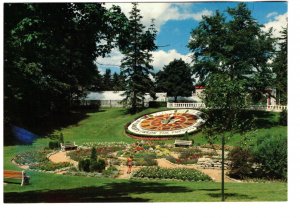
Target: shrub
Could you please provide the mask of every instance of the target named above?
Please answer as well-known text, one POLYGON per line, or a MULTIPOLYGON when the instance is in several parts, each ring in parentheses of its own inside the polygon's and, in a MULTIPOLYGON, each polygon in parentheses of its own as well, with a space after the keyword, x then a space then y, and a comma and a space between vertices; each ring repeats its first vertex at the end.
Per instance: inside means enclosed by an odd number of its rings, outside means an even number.
POLYGON ((60 148, 60 144, 59 141, 50 141, 49 144, 49 148, 52 149, 56 149, 60 148))
POLYGON ((64 138, 63 133, 60 133, 59 140, 60 143, 64 143, 64 138))
POLYGON ((170 155, 168 156, 166 156, 166 160, 170 161, 172 163, 177 163, 177 159, 174 157, 170 155))
POLYGON ((236 147, 228 153, 228 158, 231 162, 229 174, 231 177, 239 179, 243 179, 247 177, 250 177, 252 172, 253 158, 253 157, 249 149, 240 147, 236 147))
POLYGON ((91 159, 90 164, 89 168, 90 172, 102 172, 105 168, 105 160, 101 159, 96 160, 98 161, 92 160, 91 159))
POLYGON ((44 162, 36 164, 30 166, 30 169, 36 169, 48 171, 55 171, 55 170, 64 168, 72 166, 71 165, 71 164, 67 162, 57 163, 53 163, 49 161, 48 162, 44 162))
POLYGON ((178 168, 172 169, 156 167, 144 167, 134 173, 133 176, 135 178, 139 178, 168 179, 173 179, 189 181, 211 181, 212 179, 208 176, 194 169, 178 168))
POLYGON ((90 172, 90 159, 81 159, 83 160, 79 160, 78 167, 80 171, 90 172))
POLYGON ((287 110, 283 110, 280 114, 279 120, 279 124, 285 126, 287 126, 288 115, 287 114, 287 110))
POLYGON ((154 159, 147 157, 143 157, 145 158, 138 158, 134 159, 134 165, 139 166, 155 166, 157 165, 157 161, 154 159))
POLYGON ((95 161, 96 163, 97 159, 97 152, 95 147, 92 147, 90 157, 91 161, 95 161))
POLYGON ((119 172, 117 168, 113 166, 108 167, 106 170, 103 170, 102 175, 105 177, 115 178, 118 174, 119 172))
POLYGON ((287 180, 287 138, 285 135, 284 137, 280 135, 278 136, 265 135, 265 136, 258 138, 256 145, 252 146, 252 151, 254 155, 255 161, 258 166, 256 172, 256 176, 268 178, 273 179, 282 179, 287 180))

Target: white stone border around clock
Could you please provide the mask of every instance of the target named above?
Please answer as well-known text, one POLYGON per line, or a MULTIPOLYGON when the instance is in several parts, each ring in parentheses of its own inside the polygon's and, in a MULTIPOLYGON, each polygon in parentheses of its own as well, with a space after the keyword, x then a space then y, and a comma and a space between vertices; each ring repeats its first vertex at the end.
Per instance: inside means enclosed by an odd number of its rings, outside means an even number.
POLYGON ((199 129, 199 127, 203 122, 204 124, 204 120, 200 117, 201 113, 200 111, 192 109, 177 109, 179 110, 170 110, 157 112, 142 116, 134 121, 128 126, 128 130, 132 133, 143 136, 176 136, 185 134, 185 132, 191 133, 194 132, 199 129), (159 131, 151 130, 146 130, 141 128, 141 122, 147 118, 147 117, 163 115, 168 114, 174 114, 175 112, 176 111, 176 113, 186 113, 194 115, 198 118, 195 123, 188 127, 182 129, 174 130, 159 131))

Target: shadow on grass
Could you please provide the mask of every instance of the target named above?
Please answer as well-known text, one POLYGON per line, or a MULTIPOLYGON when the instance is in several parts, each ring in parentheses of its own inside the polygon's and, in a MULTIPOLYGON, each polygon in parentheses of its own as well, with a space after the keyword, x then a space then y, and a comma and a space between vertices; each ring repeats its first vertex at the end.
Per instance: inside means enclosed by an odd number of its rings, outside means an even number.
POLYGON ((254 123, 257 128, 270 128, 279 125, 277 120, 276 117, 275 113, 273 113, 265 111, 250 111, 254 116, 256 118, 254 123))
MULTIPOLYGON (((80 109, 74 110, 70 112, 61 114, 57 114, 38 119, 30 119, 30 121, 24 122, 20 127, 24 130, 39 136, 40 137, 44 137, 48 136, 52 134, 54 130, 58 130, 58 131, 71 125, 78 125, 79 122, 89 117, 89 113, 104 112, 106 111, 103 109, 80 109)), ((24 142, 21 138, 17 138, 11 125, 4 125, 4 145, 18 145, 22 144, 26 145, 30 145, 34 142, 24 142)))
POLYGON ((95 186, 70 189, 57 190, 37 191, 15 192, 4 193, 4 203, 39 203, 43 202, 52 203, 62 203, 95 202, 147 202, 151 200, 146 198, 132 197, 131 194, 156 193, 178 193, 191 192, 193 191, 185 187, 177 186, 169 186, 165 184, 161 183, 151 182, 144 182, 133 181, 126 183, 122 183, 118 182, 106 184, 102 186, 96 187, 95 186))

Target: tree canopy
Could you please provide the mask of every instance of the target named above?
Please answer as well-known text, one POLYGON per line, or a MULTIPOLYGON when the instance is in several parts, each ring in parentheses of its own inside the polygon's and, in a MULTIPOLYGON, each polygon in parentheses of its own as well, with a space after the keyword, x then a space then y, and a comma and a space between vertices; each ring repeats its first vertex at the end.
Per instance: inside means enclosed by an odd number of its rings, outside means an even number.
POLYGON ((175 102, 177 102, 177 98, 178 96, 182 96, 186 97, 191 96, 192 92, 194 89, 190 66, 181 59, 177 60, 175 59, 163 68, 163 70, 158 72, 156 76, 156 87, 158 91, 167 92, 167 95, 170 96, 174 97, 175 102))
POLYGON ((287 27, 285 27, 281 32, 281 36, 279 39, 279 49, 276 53, 275 60, 274 58, 273 64, 273 68, 275 75, 276 73, 276 78, 275 82, 276 88, 277 103, 280 104, 287 104, 287 75, 288 77, 287 70, 288 69, 287 62, 287 46, 288 42, 287 31, 287 27))
POLYGON ((189 47, 193 53, 193 60, 194 64, 193 71, 200 79, 200 81, 205 81, 206 85, 205 94, 205 104, 210 108, 217 108, 222 110, 226 119, 221 119, 219 126, 223 129, 233 125, 226 125, 225 121, 232 122, 236 116, 236 113, 246 107, 247 102, 245 100, 247 96, 257 92, 264 92, 267 87, 273 84, 273 75, 269 61, 272 57, 274 53, 274 39, 271 35, 271 31, 264 33, 261 27, 254 19, 244 3, 240 3, 236 8, 228 8, 227 12, 229 16, 227 20, 222 12, 216 11, 212 17, 204 16, 198 27, 192 31, 189 47))
POLYGON ((155 43, 156 32, 153 21, 151 26, 146 30, 141 21, 142 17, 136 3, 133 3, 133 7, 130 13, 129 21, 126 30, 126 34, 123 39, 125 43, 120 48, 121 52, 126 56, 122 59, 121 68, 121 72, 125 75, 126 79, 125 97, 125 101, 129 106, 132 112, 136 112, 138 108, 143 107, 144 97, 145 93, 150 93, 153 97, 154 93, 154 85, 149 76, 151 71, 153 68, 151 65, 152 60, 152 56, 150 52, 155 50, 157 47, 155 43))
POLYGON ((99 55, 104 57, 115 46, 122 44, 123 23, 127 21, 126 17, 121 11, 119 7, 114 6, 107 10, 102 4, 62 3, 27 3, 19 4, 5 3, 4 8, 4 100, 4 113, 6 123, 13 123, 21 125, 28 123, 33 124, 38 123, 50 116, 61 114, 69 111, 73 100, 79 97, 91 86, 92 82, 98 75, 98 71, 94 61, 99 55))

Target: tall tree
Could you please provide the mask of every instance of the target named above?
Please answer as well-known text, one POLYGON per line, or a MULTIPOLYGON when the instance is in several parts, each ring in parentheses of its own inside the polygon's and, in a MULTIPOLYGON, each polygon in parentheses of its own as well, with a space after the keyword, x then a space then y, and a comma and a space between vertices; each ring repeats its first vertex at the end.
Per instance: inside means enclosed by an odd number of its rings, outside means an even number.
POLYGON ((5 119, 7 123, 40 125, 41 120, 54 120, 49 118, 69 111, 73 99, 83 94, 85 90, 97 76, 98 72, 94 61, 98 55, 105 56, 117 44, 122 45, 122 40, 123 24, 127 19, 117 6, 107 9, 102 4, 56 3, 44 3, 16 4, 6 3, 4 7, 4 100, 5 119))
POLYGON ((269 62, 273 54, 273 50, 274 40, 271 36, 271 31, 267 33, 263 32, 260 25, 256 22, 247 8, 245 3, 241 3, 235 8, 228 8, 227 12, 229 16, 227 20, 223 14, 218 11, 211 17, 204 16, 198 27, 192 31, 191 40, 188 47, 193 51, 194 72, 199 76, 201 80, 206 82, 205 97, 205 103, 208 108, 207 125, 206 123, 207 132, 215 135, 220 134, 222 146, 222 200, 225 201, 224 192, 224 155, 225 131, 244 131, 251 122, 248 120, 243 119, 243 110, 247 104, 245 100, 246 96, 256 92, 261 92, 272 83, 272 73, 269 62))
POLYGON ((124 46, 121 46, 120 49, 125 56, 122 60, 121 71, 126 77, 125 102, 129 105, 132 112, 135 113, 139 107, 143 107, 144 96, 146 92, 154 93, 154 86, 149 76, 150 72, 153 68, 150 64, 152 60, 152 56, 150 52, 156 49, 157 47, 155 44, 156 31, 153 22, 150 28, 145 31, 145 26, 141 22, 142 16, 140 15, 140 11, 137 7, 137 3, 133 3, 132 9, 130 13, 129 22, 127 28, 127 33, 124 37, 124 46))
POLYGON ((101 90, 105 91, 109 91, 112 90, 112 78, 111 69, 108 68, 108 70, 107 68, 103 77, 103 89, 101 90))
POLYGON ((273 70, 276 75, 276 90, 277 102, 280 104, 287 104, 287 53, 287 46, 288 42, 287 31, 287 27, 285 27, 281 32, 281 36, 279 39, 279 49, 273 62, 273 70))
POLYGON ((163 70, 158 72, 156 76, 156 80, 157 90, 160 91, 167 92, 167 95, 170 96, 174 97, 175 102, 177 102, 177 97, 179 96, 183 96, 187 97, 192 95, 192 91, 194 91, 193 81, 191 73, 191 69, 190 66, 181 59, 177 60, 175 59, 163 68, 163 70))

